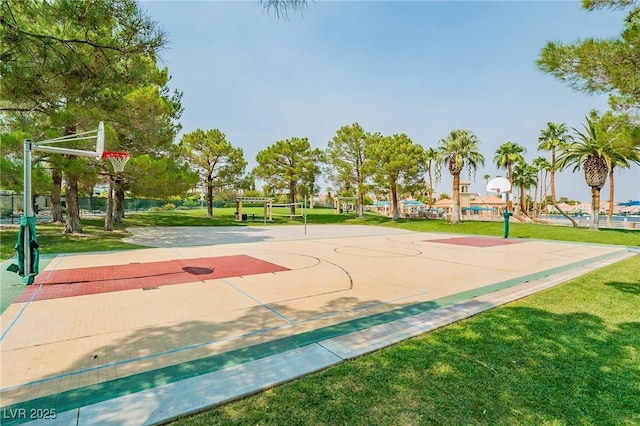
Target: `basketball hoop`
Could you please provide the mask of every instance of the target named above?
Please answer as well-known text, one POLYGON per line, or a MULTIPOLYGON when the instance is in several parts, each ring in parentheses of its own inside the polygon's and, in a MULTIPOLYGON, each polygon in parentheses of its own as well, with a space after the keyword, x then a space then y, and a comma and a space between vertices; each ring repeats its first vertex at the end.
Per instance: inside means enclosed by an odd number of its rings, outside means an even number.
POLYGON ((102 155, 102 158, 109 160, 111 163, 115 172, 119 173, 124 171, 125 164, 126 164, 130 157, 129 153, 122 152, 104 151, 102 155))
POLYGON ((487 191, 499 193, 499 194, 504 193, 511 191, 511 183, 506 179, 501 177, 494 178, 487 183, 487 191))

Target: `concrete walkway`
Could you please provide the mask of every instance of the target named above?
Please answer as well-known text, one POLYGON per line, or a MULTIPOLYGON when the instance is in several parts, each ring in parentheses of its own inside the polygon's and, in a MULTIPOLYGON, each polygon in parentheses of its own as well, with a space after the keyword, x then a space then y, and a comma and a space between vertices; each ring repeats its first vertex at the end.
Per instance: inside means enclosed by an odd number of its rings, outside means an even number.
POLYGON ((136 251, 56 256, 48 260, 26 300, 9 304, 0 318, 2 326, 0 390, 3 425, 27 423, 52 425, 97 424, 124 425, 157 424, 282 383, 459 320, 566 281, 584 273, 638 254, 624 247, 413 232, 382 227, 317 225, 305 227, 153 228, 133 229, 132 242, 155 247, 136 251), (85 275, 91 270, 126 267, 137 275, 125 278, 149 283, 144 288, 110 288, 118 283, 100 277, 104 291, 38 299, 53 286, 95 289, 97 284, 85 275), (164 284, 146 266, 178 261, 194 273, 192 281, 164 284), (278 271, 216 276, 226 262, 239 256, 250 257, 255 262, 277 266, 278 271), (46 284, 46 277, 65 271, 66 283, 46 284))

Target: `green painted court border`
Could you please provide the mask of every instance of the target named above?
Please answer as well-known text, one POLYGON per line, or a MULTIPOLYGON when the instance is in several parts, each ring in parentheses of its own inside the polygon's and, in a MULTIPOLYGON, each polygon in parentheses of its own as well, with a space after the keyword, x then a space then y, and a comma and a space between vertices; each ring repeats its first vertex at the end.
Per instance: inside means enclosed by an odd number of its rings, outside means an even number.
MULTIPOLYGON (((26 401, 0 408, 4 414, 12 410, 53 409, 60 413, 172 383, 225 369, 234 366, 257 360, 329 339, 426 312, 476 297, 494 292, 619 256, 623 253, 634 252, 635 247, 629 247, 617 251, 558 267, 466 291, 434 300, 420 303, 318 329, 231 351, 120 378, 26 401)), ((2 424, 8 426, 24 423, 26 419, 3 419, 2 424)))

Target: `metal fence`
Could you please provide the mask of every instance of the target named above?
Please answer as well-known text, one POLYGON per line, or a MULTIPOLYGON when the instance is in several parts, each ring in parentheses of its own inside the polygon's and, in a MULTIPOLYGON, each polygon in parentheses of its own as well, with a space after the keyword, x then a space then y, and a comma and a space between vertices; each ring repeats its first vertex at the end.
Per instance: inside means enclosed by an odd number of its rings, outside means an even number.
MULTIPOLYGON (((204 207, 203 202, 186 199, 163 199, 141 198, 133 197, 131 198, 125 198, 125 211, 130 212, 134 212, 160 210, 179 208, 186 209, 204 207)), ((2 224, 15 224, 19 223, 19 218, 23 213, 23 198, 22 194, 12 193, 0 193, 0 219, 2 224)), ((99 216, 105 214, 107 206, 107 198, 103 197, 79 197, 79 207, 81 217, 88 216, 99 216)), ((51 199, 47 196, 34 196, 34 211, 39 218, 46 221, 51 215, 51 199)), ((228 203, 222 202, 215 202, 214 207, 224 207, 228 203)), ((63 212, 65 208, 65 201, 63 196, 62 200, 63 212)))
POLYGON ((21 194, 9 193, 2 193, 0 196, 0 220, 2 220, 2 223, 12 223, 17 222, 16 218, 22 213, 23 205, 23 200, 21 194))

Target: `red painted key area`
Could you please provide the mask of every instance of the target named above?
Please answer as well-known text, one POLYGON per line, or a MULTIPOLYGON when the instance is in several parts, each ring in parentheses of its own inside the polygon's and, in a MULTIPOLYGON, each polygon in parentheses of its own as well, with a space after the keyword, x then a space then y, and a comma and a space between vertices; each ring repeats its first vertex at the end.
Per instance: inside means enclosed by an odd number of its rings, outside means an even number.
POLYGON ((27 287, 14 303, 25 302, 29 300, 42 300, 136 289, 216 279, 285 271, 290 269, 246 255, 235 255, 203 258, 185 259, 167 261, 68 269, 53 271, 43 271, 37 278, 34 284, 27 287))

